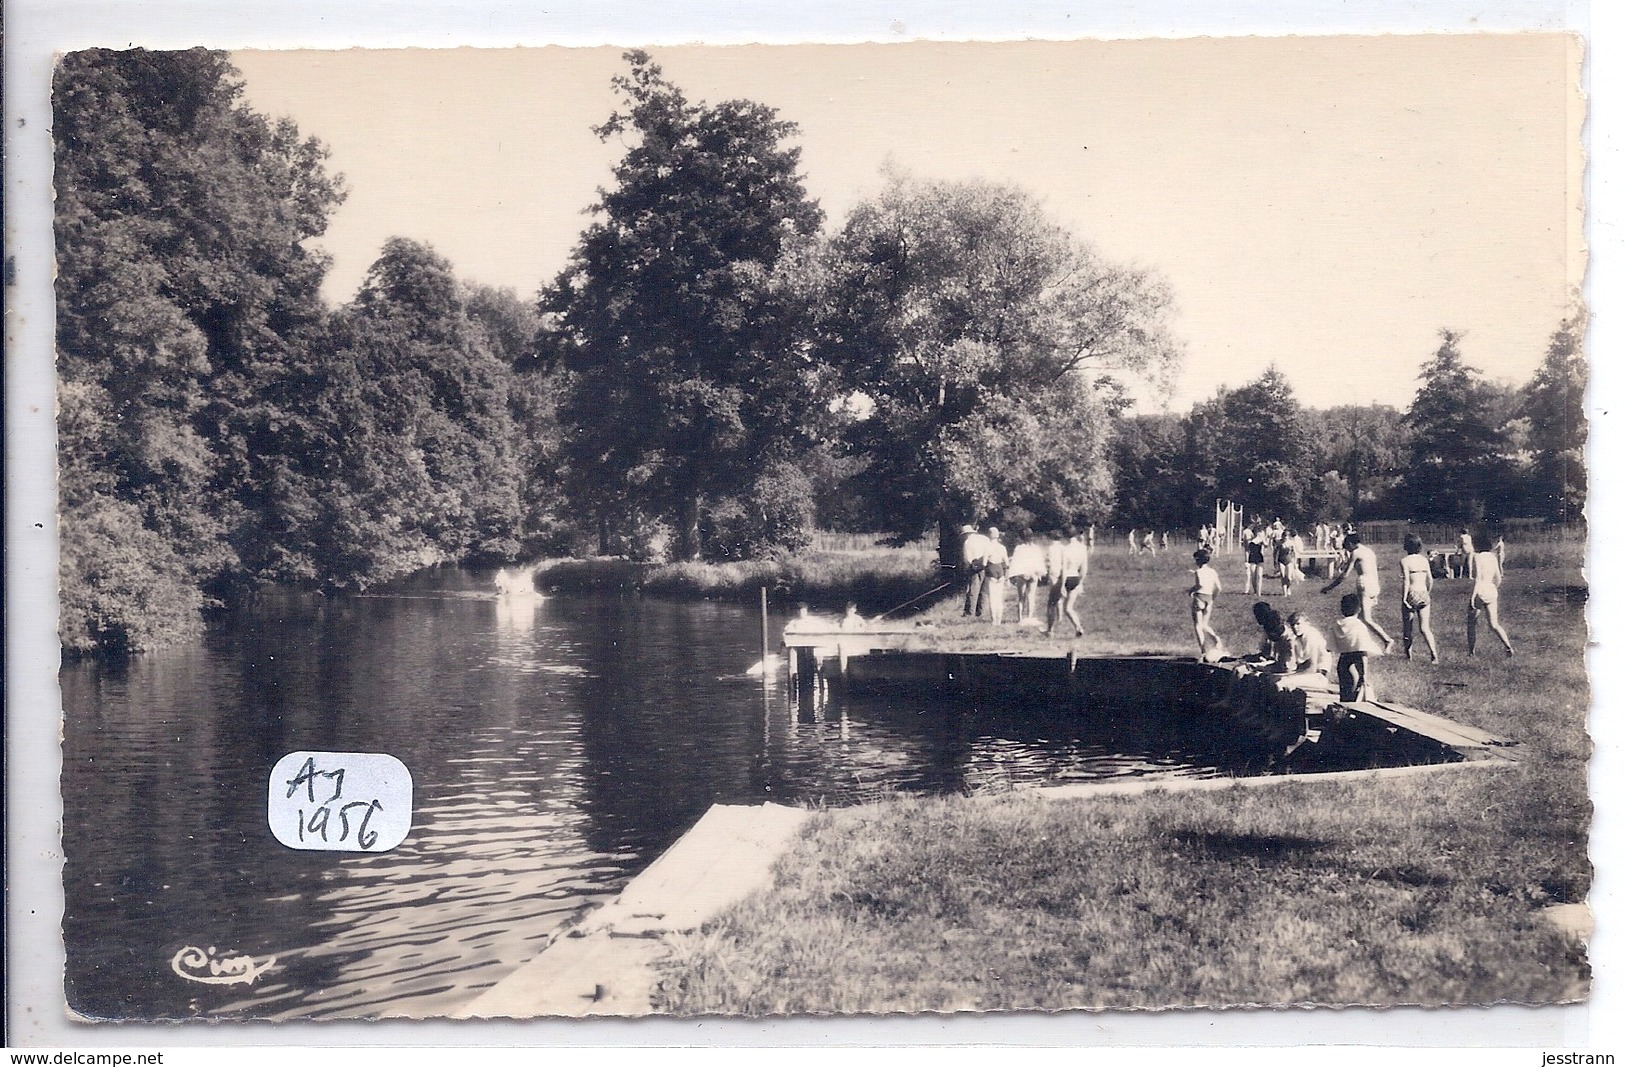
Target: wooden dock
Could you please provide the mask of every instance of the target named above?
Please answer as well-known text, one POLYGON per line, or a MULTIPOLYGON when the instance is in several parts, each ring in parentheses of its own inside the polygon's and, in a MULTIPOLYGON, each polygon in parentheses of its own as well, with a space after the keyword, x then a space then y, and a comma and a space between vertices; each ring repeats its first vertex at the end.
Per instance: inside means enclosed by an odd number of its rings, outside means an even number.
POLYGON ((1515 742, 1421 710, 1387 702, 1342 702, 1332 687, 1281 687, 1279 675, 1260 673, 1235 662, 1205 663, 1190 657, 1163 655, 1077 655, 1059 650, 1053 653, 991 649, 972 651, 922 648, 928 638, 917 628, 897 625, 843 628, 826 619, 802 618, 787 625, 783 639, 793 692, 808 686, 827 686, 855 693, 868 690, 907 689, 981 705, 1005 701, 1039 704, 1095 717, 1143 718, 1151 710, 1210 723, 1215 736, 1239 753, 1283 757, 1307 746, 1341 747, 1350 758, 1369 758, 1373 764, 1514 758, 1515 742))
POLYGON ((455 1014, 453 1018, 632 1016, 651 1014, 658 962, 669 951, 665 935, 693 930, 750 892, 769 883, 773 864, 794 838, 811 811, 763 803, 759 806, 713 805, 697 823, 609 903, 556 933, 543 951, 455 1014))

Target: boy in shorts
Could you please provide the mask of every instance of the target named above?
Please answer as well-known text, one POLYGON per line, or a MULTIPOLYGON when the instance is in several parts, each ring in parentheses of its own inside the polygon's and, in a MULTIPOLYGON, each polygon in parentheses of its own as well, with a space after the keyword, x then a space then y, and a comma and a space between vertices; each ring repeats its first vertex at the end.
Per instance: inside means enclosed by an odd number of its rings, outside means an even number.
POLYGON ((1357 593, 1347 593, 1340 600, 1341 617, 1332 627, 1332 645, 1339 656, 1336 666, 1340 699, 1346 702, 1375 700, 1367 670, 1367 655, 1382 655, 1384 648, 1361 617, 1362 597, 1357 593))

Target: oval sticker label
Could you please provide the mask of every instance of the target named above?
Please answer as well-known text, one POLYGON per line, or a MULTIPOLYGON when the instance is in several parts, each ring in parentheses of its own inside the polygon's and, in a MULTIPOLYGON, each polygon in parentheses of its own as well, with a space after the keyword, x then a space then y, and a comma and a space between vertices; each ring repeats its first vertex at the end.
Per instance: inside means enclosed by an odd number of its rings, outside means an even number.
POLYGON ((412 778, 404 763, 389 754, 299 751, 282 756, 271 772, 268 791, 268 823, 275 838, 284 845, 294 849, 359 852, 382 852, 395 848, 406 838, 411 826, 412 778))

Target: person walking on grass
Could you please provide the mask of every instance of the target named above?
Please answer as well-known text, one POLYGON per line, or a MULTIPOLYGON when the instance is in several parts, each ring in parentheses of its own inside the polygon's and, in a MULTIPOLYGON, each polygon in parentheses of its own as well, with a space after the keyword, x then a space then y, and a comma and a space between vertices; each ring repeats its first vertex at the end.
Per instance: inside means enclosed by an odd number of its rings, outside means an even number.
POLYGON ((1154 558, 1157 550, 1154 531, 1148 529, 1144 535, 1143 544, 1143 551, 1154 558))
POLYGON ((1010 559, 997 527, 990 527, 987 534, 988 546, 984 555, 984 580, 990 618, 993 625, 1002 625, 1010 559))
POLYGON ((1355 577, 1355 591, 1360 603, 1359 617, 1383 643, 1383 651, 1391 649, 1394 643, 1393 638, 1377 623, 1375 613, 1380 591, 1377 560, 1374 551, 1363 543, 1357 532, 1345 533, 1343 544, 1349 553, 1334 579, 1320 590, 1324 594, 1339 586, 1352 571, 1355 577))
POLYGON ((1302 542, 1294 530, 1288 529, 1276 546, 1276 558, 1281 580, 1283 597, 1291 597, 1294 582, 1302 576, 1298 568, 1298 553, 1302 547, 1302 542))
POLYGON ((1415 533, 1407 533, 1404 538, 1405 553, 1400 562, 1402 597, 1402 645, 1406 659, 1412 658, 1413 632, 1419 628, 1433 664, 1439 664, 1439 659, 1436 642, 1430 626, 1430 606, 1434 577, 1429 557, 1424 553, 1422 541, 1415 533))
MULTIPOLYGON (((1488 625, 1500 640, 1508 657, 1515 655, 1512 644, 1498 617, 1499 590, 1503 575, 1500 559, 1492 549, 1475 553, 1470 560, 1469 573, 1474 582, 1468 606, 1466 621, 1468 655, 1475 655, 1478 619, 1481 612, 1487 616, 1488 625)), ((1489 543, 1488 537, 1480 539, 1485 543, 1489 543)))
POLYGON ((1200 548, 1193 553, 1194 569, 1194 583, 1190 590, 1192 623, 1199 648, 1199 659, 1206 661, 1222 654, 1223 642, 1211 624, 1216 597, 1222 589, 1222 584, 1217 570, 1211 566, 1212 552, 1206 548, 1200 548), (1211 654, 1209 648, 1209 638, 1212 645, 1211 654))
POLYGON ((1034 606, 1036 587, 1045 574, 1044 552, 1041 545, 1031 537, 1030 531, 1024 529, 1018 535, 1018 543, 1010 558, 1010 581, 1016 595, 1017 626, 1037 626, 1042 624, 1035 616, 1034 606))
MULTIPOLYGON (((1077 609, 1083 581, 1087 576, 1090 563, 1085 534, 1076 527, 1064 545, 1062 560, 1064 578, 1059 612, 1073 625, 1075 637, 1082 637, 1083 629, 1077 609)), ((1052 632, 1059 620, 1055 615, 1056 602, 1052 593, 1050 626, 1046 633, 1052 632)))
POLYGON ((1063 613, 1066 589, 1067 548, 1072 530, 1062 529, 1056 532, 1049 544, 1045 554, 1045 574, 1049 587, 1046 599, 1047 610, 1044 636, 1050 636, 1063 613))
POLYGON ((1459 578, 1470 575, 1471 568, 1471 562, 1475 554, 1474 540, 1468 527, 1464 526, 1459 530, 1457 551, 1455 557, 1454 577, 1459 578))
POLYGON ((985 598, 984 577, 985 556, 989 545, 988 538, 977 531, 975 526, 967 524, 961 528, 964 539, 962 545, 962 563, 966 584, 966 589, 963 616, 981 615, 985 598))
POLYGON ((1333 628, 1332 637, 1333 648, 1339 655, 1336 667, 1340 700, 1347 702, 1376 700, 1367 669, 1367 656, 1383 655, 1384 647, 1377 644, 1374 634, 1361 617, 1362 599, 1358 593, 1347 593, 1340 600, 1341 616, 1333 628))
POLYGON ((1245 537, 1244 549, 1245 557, 1246 577, 1244 593, 1248 595, 1263 595, 1262 589, 1265 545, 1265 536, 1263 527, 1259 526, 1250 531, 1245 537))

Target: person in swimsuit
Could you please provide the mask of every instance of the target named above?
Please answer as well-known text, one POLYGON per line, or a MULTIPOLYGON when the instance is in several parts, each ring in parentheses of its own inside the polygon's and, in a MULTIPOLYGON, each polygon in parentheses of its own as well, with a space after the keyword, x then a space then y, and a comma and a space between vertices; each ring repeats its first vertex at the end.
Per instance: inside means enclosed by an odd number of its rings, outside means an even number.
POLYGON ((1430 604, 1433 585, 1433 571, 1419 536, 1407 533, 1404 538, 1405 554, 1400 562, 1402 597, 1402 642, 1406 659, 1411 658, 1414 630, 1419 628, 1428 649, 1433 664, 1439 664, 1436 642, 1430 626, 1430 604))
POLYGON ((1336 588, 1351 571, 1355 576, 1355 591, 1359 596, 1361 605, 1359 617, 1383 643, 1384 651, 1391 649, 1394 643, 1393 639, 1376 621, 1375 612, 1380 592, 1380 581, 1375 553, 1369 546, 1364 545, 1356 532, 1345 533, 1343 543, 1349 554, 1336 577, 1320 591, 1324 594, 1336 588))
POLYGON ((1199 658, 1206 660, 1210 657, 1208 645, 1209 638, 1212 643, 1212 655, 1216 656, 1222 650, 1223 642, 1210 623, 1215 599, 1222 587, 1218 573, 1211 565, 1211 552, 1203 547, 1192 554, 1196 565, 1194 576, 1195 582, 1189 591, 1191 599, 1191 613, 1195 634, 1199 647, 1199 658))
POLYGON ((1062 615, 1067 596, 1067 566, 1068 544, 1074 530, 1068 528, 1057 531, 1046 550, 1045 559, 1045 572, 1049 585, 1046 623, 1044 634, 1050 636, 1062 615))
POLYGON ((1278 681, 1279 687, 1285 689, 1320 688, 1325 686, 1334 666, 1325 635, 1310 622, 1303 612, 1293 612, 1287 618, 1287 626, 1293 640, 1292 670, 1278 681))
MULTIPOLYGON (((1474 581, 1466 618, 1468 654, 1474 655, 1478 619, 1481 612, 1487 615, 1488 624, 1503 644, 1507 656, 1512 656, 1514 652, 1510 639, 1498 619, 1499 589, 1503 574, 1499 559, 1492 549, 1474 553, 1470 560, 1469 572, 1474 581)), ((1482 538, 1483 543, 1489 543, 1488 538, 1482 538)))
POLYGON ((1455 557, 1455 564, 1454 577, 1458 578, 1469 575, 1471 570, 1471 562, 1475 552, 1474 540, 1468 528, 1464 526, 1460 530, 1458 537, 1458 545, 1455 557))
MULTIPOLYGON (((1060 611, 1074 627, 1076 636, 1082 636, 1083 630, 1077 609, 1082 583, 1089 571, 1089 556, 1085 532, 1076 528, 1064 548, 1063 557, 1064 588, 1060 611)), ((1057 619, 1051 619, 1052 628, 1057 619)))
POLYGON ((1292 595, 1293 584, 1301 575, 1298 569, 1298 553, 1302 547, 1301 540, 1293 529, 1287 529, 1276 547, 1276 558, 1279 569, 1283 596, 1288 597, 1292 595))
POLYGON ((1264 562, 1265 536, 1262 527, 1258 527, 1246 536, 1244 548, 1245 556, 1246 578, 1244 593, 1251 595, 1263 595, 1262 587, 1264 562))
POLYGON ((1023 529, 1017 535, 1017 545, 1010 557, 1010 580, 1016 594, 1017 624, 1023 626, 1036 626, 1041 625, 1034 612, 1035 591, 1037 585, 1044 575, 1044 556, 1043 547, 1031 537, 1030 531, 1023 529))

